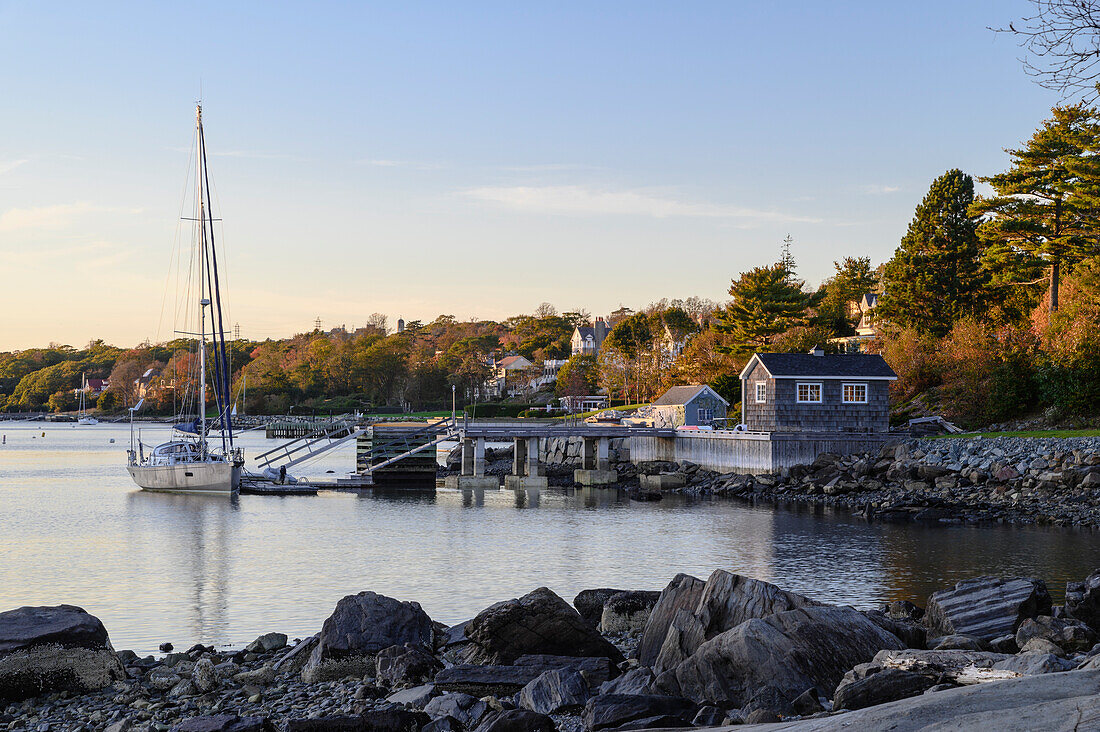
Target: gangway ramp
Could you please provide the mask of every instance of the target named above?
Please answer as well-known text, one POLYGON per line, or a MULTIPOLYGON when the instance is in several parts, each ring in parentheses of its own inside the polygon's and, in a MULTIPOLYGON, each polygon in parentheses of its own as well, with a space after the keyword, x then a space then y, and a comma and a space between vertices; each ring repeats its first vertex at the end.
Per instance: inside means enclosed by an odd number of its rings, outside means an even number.
POLYGON ((352 421, 343 421, 332 425, 327 425, 257 456, 256 460, 258 467, 262 469, 277 463, 280 467, 289 468, 326 452, 357 437, 364 432, 364 428, 357 428, 352 421))

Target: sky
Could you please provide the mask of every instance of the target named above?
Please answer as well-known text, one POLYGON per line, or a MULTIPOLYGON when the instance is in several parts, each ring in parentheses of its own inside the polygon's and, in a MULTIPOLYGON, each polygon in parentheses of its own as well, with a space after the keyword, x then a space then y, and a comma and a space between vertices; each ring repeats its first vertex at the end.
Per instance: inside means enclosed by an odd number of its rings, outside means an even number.
POLYGON ((484 319, 532 312, 542 302, 598 314, 692 294, 721 301, 739 272, 776 261, 788 233, 800 276, 816 286, 844 256, 869 256, 876 265, 890 258, 931 181, 950 167, 981 176, 1007 168, 1005 150, 1028 138, 1060 99, 1025 76, 1014 39, 990 31, 1027 13, 1028 0, 884 2, 624 2, 158 3, 0 2, 0 263, 0 351, 62 343, 81 347, 94 337, 122 346, 172 337, 173 273, 194 128, 194 103, 201 95, 230 312, 243 338, 280 338, 321 325, 356 327, 374 312, 426 322, 441 314, 484 319))

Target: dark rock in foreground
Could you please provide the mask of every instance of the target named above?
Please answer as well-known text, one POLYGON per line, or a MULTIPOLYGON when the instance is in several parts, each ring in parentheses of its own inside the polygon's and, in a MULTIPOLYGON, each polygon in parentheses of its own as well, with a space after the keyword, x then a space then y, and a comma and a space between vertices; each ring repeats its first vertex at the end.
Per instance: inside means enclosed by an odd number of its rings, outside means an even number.
POLYGON ((241 717, 235 714, 222 714, 218 715, 195 717, 185 720, 173 728, 173 732, 275 732, 275 726, 265 718, 257 717, 241 717))
POLYGON ((691 700, 680 697, 657 695, 628 695, 610 694, 595 697, 588 702, 583 712, 583 720, 587 729, 591 732, 609 728, 621 728, 630 722, 657 717, 670 718, 665 721, 679 722, 679 724, 665 724, 661 726, 690 726, 700 707, 691 700))
POLYGON ((910 697, 922 693, 934 685, 935 681, 925 676, 900 669, 885 669, 879 668, 865 676, 858 673, 849 672, 835 691, 833 702, 835 709, 855 710, 910 697))
POLYGON ((582 708, 591 696, 589 685, 578 670, 567 668, 545 672, 522 688, 517 696, 518 706, 544 714, 557 714, 582 708))
POLYGON ((929 600, 924 621, 933 635, 961 634, 973 636, 986 643, 1008 634, 1014 634, 1025 619, 1050 614, 1051 600, 1044 583, 1040 580, 1025 578, 1004 579, 992 577, 979 577, 958 582, 953 589, 935 592, 929 600))
POLYGON ((548 716, 524 709, 512 709, 492 712, 475 728, 474 732, 555 732, 556 728, 553 720, 548 716))
POLYGON ((309 683, 337 679, 350 675, 365 676, 375 672, 375 656, 382 650, 391 646, 408 644, 433 648, 433 624, 417 602, 403 602, 368 591, 345 597, 339 601, 333 613, 323 624, 317 645, 302 671, 302 678, 309 683))
POLYGON ((428 714, 399 709, 372 710, 360 716, 323 717, 308 719, 290 720, 286 726, 286 732, 417 732, 431 721, 428 714))
POLYGON ((472 645, 466 649, 467 659, 475 663, 507 664, 524 655, 541 654, 584 657, 605 657, 617 664, 624 660, 622 653, 582 618, 576 610, 549 589, 543 586, 520 598, 495 604, 484 610, 468 622, 465 633, 472 645))
POLYGON ((50 607, 24 607, 0 613, 0 701, 15 701, 54 691, 84 693, 100 689, 126 677, 124 668, 111 647, 106 629, 98 618, 75 606, 61 605, 50 607))
POLYGON ((897 637, 881 629, 858 611, 848 607, 814 606, 773 614, 761 619, 751 619, 708 641, 675 669, 675 678, 681 694, 697 701, 727 707, 741 707, 762 689, 771 689, 789 703, 813 686, 830 697, 848 669, 869 661, 882 649, 900 649, 904 646, 897 637))
POLYGON ((626 592, 626 590, 609 588, 584 589, 574 598, 573 605, 582 618, 594 626, 599 624, 605 604, 613 596, 626 592))

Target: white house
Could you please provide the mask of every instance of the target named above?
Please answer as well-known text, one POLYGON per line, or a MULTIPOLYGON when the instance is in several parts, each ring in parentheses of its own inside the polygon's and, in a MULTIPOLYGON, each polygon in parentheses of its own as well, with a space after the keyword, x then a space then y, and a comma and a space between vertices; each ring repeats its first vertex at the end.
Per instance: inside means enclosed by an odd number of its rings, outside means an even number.
POLYGON ((597 355, 605 338, 611 330, 603 318, 597 318, 593 326, 579 326, 575 328, 571 340, 571 351, 573 355, 597 355))

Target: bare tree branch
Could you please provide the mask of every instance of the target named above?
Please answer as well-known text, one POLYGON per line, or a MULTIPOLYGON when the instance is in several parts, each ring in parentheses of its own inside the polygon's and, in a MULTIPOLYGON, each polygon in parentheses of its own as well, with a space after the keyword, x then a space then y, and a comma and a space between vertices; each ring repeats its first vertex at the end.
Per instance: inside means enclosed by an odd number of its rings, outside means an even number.
POLYGON ((1097 83, 1100 79, 1100 0, 1032 0, 1036 12, 1004 28, 990 28, 996 32, 1009 33, 1017 37, 1026 55, 1020 59, 1026 72, 1042 86, 1058 92, 1064 99, 1080 96, 1081 100, 1090 103, 1100 97, 1097 83))

